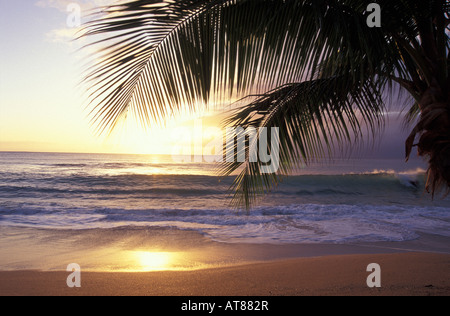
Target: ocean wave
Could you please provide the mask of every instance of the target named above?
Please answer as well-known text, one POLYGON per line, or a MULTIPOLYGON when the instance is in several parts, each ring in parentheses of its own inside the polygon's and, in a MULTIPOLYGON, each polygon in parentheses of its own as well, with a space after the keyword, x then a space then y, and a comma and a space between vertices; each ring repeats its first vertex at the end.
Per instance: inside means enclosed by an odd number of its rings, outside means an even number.
POLYGON ((427 171, 422 168, 415 168, 417 169, 413 169, 399 172, 394 170, 395 169, 374 169, 371 171, 364 172, 358 173, 353 173, 351 172, 347 174, 352 175, 358 174, 361 175, 405 175, 416 176, 425 174, 426 172, 427 171))
MULTIPOLYGON (((36 190, 60 192, 81 186, 91 191, 96 189, 101 193, 112 193, 116 191, 120 193, 135 189, 140 190, 144 193, 153 190, 163 193, 164 189, 182 192, 190 190, 208 193, 213 192, 217 193, 218 189, 211 189, 212 186, 228 186, 232 184, 234 177, 203 176, 181 175, 144 175, 140 174, 120 175, 112 175, 68 174, 70 175, 60 175, 44 176, 33 178, 4 176, 0 190, 12 192, 16 190, 29 191, 36 190), (104 187, 112 187, 112 190, 105 190, 104 187)), ((353 194, 348 188, 366 186, 371 187, 398 184, 408 187, 413 182, 421 185, 425 179, 424 174, 420 172, 389 173, 379 172, 373 173, 334 175, 305 175, 288 177, 285 182, 290 186, 299 185, 299 187, 306 186, 323 188, 317 193, 330 194, 353 194), (341 189, 335 189, 334 185, 339 185, 341 189)), ((300 195, 304 190, 297 190, 300 195)))
POLYGON ((43 187, 21 186, 2 186, 0 189, 3 193, 12 193, 20 195, 26 193, 34 193, 38 194, 42 193, 55 194, 67 194, 67 193, 75 195, 80 194, 93 194, 119 196, 123 195, 132 196, 140 196, 144 197, 150 195, 162 196, 167 195, 189 196, 204 195, 223 194, 223 191, 220 191, 212 189, 205 189, 161 188, 140 188, 142 189, 130 188, 126 189, 118 188, 113 189, 97 188, 93 190, 89 188, 63 188, 43 187))
POLYGON ((417 238, 419 232, 450 237, 450 209, 442 207, 392 206, 352 205, 331 205, 309 204, 258 208, 250 214, 237 213, 227 209, 153 209, 141 210, 101 209, 95 210, 77 209, 54 211, 50 210, 20 209, 15 210, 0 208, 0 226, 21 226, 38 228, 83 230, 90 229, 109 229, 123 227, 171 228, 196 231, 216 241, 226 242, 279 243, 336 243, 390 241, 402 241, 417 238))
MULTIPOLYGON (((162 160, 151 163, 144 157, 118 157, 82 155, 38 155, 18 154, 4 156, 0 176, 0 227, 9 226, 56 230, 65 229, 74 231, 123 228, 124 232, 137 227, 144 227, 156 234, 167 229, 192 230, 210 239, 223 242, 282 243, 321 242, 347 243, 356 241, 400 241, 415 238, 419 232, 450 236, 450 200, 434 201, 424 196, 425 180, 425 171, 421 169, 399 172, 368 162, 356 169, 351 165, 346 165, 342 168, 334 167, 330 175, 320 168, 300 171, 307 172, 312 170, 316 174, 291 176, 249 213, 235 211, 227 207, 229 201, 229 190, 235 177, 221 178, 208 173, 212 167, 199 164, 176 164, 162 160), (191 175, 191 168, 200 171, 200 175, 191 175), (363 172, 352 173, 348 170, 359 170, 363 172)), ((390 162, 381 166, 391 166, 390 162)))

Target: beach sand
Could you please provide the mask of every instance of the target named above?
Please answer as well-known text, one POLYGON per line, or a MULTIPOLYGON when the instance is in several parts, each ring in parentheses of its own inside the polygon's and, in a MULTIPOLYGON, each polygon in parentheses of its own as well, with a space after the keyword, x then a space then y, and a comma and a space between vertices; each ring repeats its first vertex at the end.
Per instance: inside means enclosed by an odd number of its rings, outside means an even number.
POLYGON ((139 272, 135 273, 81 272, 81 288, 68 288, 65 282, 70 273, 63 272, 12 271, 0 272, 0 295, 5 296, 175 296, 357 296, 365 295, 374 296, 407 296, 411 295, 426 296, 450 296, 450 255, 418 252, 409 253, 338 255, 291 259, 191 271, 139 272), (378 263, 381 268, 381 288, 368 288, 366 281, 370 273, 365 270, 370 263, 378 263))

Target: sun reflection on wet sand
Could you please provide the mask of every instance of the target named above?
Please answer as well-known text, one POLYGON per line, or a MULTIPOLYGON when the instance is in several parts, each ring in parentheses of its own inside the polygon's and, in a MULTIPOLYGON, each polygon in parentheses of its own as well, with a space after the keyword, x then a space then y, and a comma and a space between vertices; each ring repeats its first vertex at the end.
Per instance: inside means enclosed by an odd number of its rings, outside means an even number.
POLYGON ((167 252, 154 252, 140 251, 136 251, 131 254, 136 258, 137 263, 140 267, 140 271, 146 272, 151 271, 161 271, 173 269, 176 261, 176 254, 167 252))

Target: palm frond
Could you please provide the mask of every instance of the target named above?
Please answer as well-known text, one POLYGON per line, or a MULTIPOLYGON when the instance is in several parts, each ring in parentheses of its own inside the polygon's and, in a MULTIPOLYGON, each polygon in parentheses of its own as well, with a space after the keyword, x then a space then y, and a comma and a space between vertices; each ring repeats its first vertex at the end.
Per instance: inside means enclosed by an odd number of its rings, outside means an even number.
POLYGON ((91 87, 92 121, 98 124, 99 133, 111 131, 120 119, 130 110, 134 110, 143 123, 148 125, 151 119, 159 120, 170 115, 180 107, 187 106, 192 110, 196 109, 198 100, 208 100, 210 82, 202 81, 213 62, 207 59, 213 48, 211 34, 205 39, 208 35, 201 32, 202 28, 197 17, 203 12, 208 11, 212 16, 216 12, 207 10, 225 1, 175 1, 139 0, 102 8, 101 13, 103 17, 86 24, 84 37, 97 38, 90 46, 100 47, 98 53, 94 55, 94 65, 89 70, 85 80, 91 87), (179 55, 182 44, 184 55, 179 55))
MULTIPOLYGON (((90 85, 91 117, 100 132, 109 132, 129 110, 135 111, 143 124, 147 125, 154 121, 161 123, 179 110, 187 108, 193 111, 208 105, 212 98, 218 101, 241 97, 254 92, 261 93, 287 83, 298 82, 314 74, 322 60, 350 47, 358 46, 360 51, 372 45, 382 47, 383 35, 378 31, 365 27, 364 5, 354 6, 351 1, 279 0, 203 0, 179 1, 136 0, 102 9, 102 17, 86 24, 83 36, 94 39, 90 46, 100 47, 84 81, 90 85)), ((359 65, 354 61, 351 66, 356 69, 359 65)))
MULTIPOLYGON (((92 45, 100 48, 85 79, 90 86, 91 118, 100 133, 109 132, 132 110, 143 124, 164 123, 165 118, 185 109, 194 111, 213 103, 254 95, 254 100, 235 112, 228 122, 231 126, 263 128, 278 127, 281 145, 280 152, 281 161, 279 174, 264 174, 264 164, 248 161, 223 165, 222 174, 227 175, 243 168, 234 185, 236 206, 250 207, 258 196, 268 192, 294 167, 325 156, 332 151, 333 145, 349 141, 360 135, 364 125, 374 134, 381 125, 383 104, 380 90, 398 83, 418 101, 431 82, 437 81, 443 91, 447 90, 449 66, 448 13, 449 3, 444 0, 377 0, 383 11, 383 24, 381 28, 368 28, 366 6, 374 0, 131 0, 128 2, 103 8, 100 17, 86 24, 84 37, 95 38, 92 45)), ((411 150, 415 135, 421 131, 417 127, 408 141, 407 152, 411 150)), ((417 113, 417 107, 410 110, 411 115, 417 113)))
MULTIPOLYGON (((345 144, 350 144, 363 135, 364 126, 374 133, 382 129, 384 104, 380 93, 374 84, 369 81, 361 82, 357 85, 351 85, 347 77, 342 76, 286 85, 257 97, 254 101, 243 107, 235 110, 233 115, 224 122, 226 126, 261 129, 277 128, 279 132, 279 150, 268 146, 267 151, 275 154, 274 159, 279 159, 279 169, 277 173, 268 173, 262 172, 265 164, 262 160, 252 161, 250 154, 251 149, 259 142, 262 133, 258 133, 252 144, 247 141, 248 145, 244 148, 236 145, 247 136, 243 131, 238 135, 231 152, 245 157, 245 161, 224 162, 220 171, 222 176, 229 176, 238 170, 239 174, 230 190, 234 193, 232 203, 235 208, 244 207, 248 210, 263 196, 268 193, 296 168, 301 168, 317 160, 333 154, 334 145, 341 147, 345 144)), ((229 143, 225 148, 225 153, 230 154, 229 143)))

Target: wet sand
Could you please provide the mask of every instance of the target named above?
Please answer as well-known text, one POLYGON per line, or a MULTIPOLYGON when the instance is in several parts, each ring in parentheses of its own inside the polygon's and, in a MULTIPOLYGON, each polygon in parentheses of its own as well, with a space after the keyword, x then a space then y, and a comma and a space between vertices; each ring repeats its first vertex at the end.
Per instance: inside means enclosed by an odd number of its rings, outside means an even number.
POLYGON ((0 272, 0 295, 5 296, 175 296, 354 296, 370 295, 403 296, 415 295, 422 296, 450 296, 450 255, 418 252, 408 253, 338 255, 291 259, 190 271, 139 272, 135 273, 91 272, 81 272, 81 288, 68 288, 66 282, 69 272, 8 271, 0 272), (366 271, 370 263, 378 263, 381 268, 381 288, 368 288, 367 279, 371 273, 366 271))

